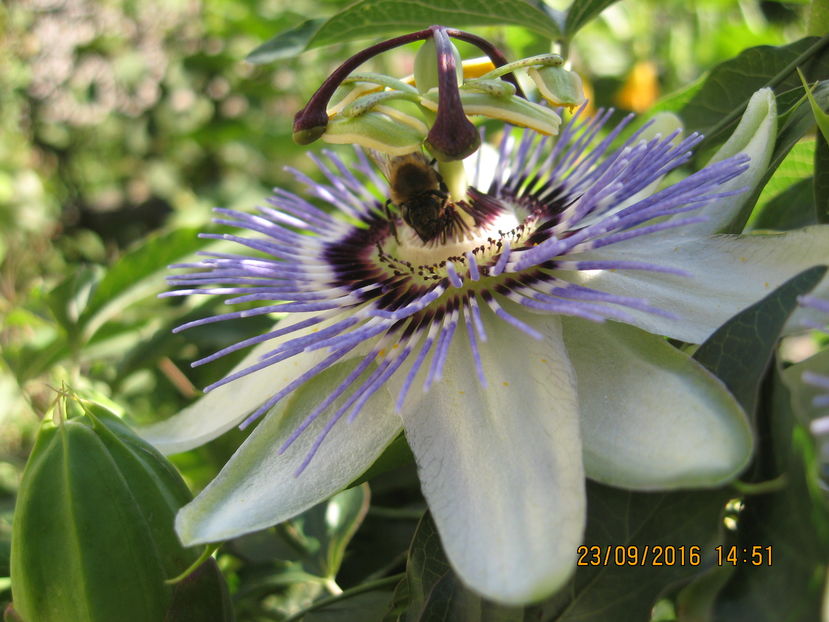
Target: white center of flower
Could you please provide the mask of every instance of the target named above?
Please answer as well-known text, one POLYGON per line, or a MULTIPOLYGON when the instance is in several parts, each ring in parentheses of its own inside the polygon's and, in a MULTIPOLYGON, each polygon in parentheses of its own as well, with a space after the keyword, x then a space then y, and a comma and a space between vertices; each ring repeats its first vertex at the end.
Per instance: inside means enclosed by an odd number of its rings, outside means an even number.
POLYGON ((511 210, 506 209, 484 225, 470 229, 459 235, 448 237, 442 244, 435 241, 424 243, 413 229, 400 221, 397 227, 397 241, 391 235, 382 245, 382 253, 389 265, 399 267, 406 267, 415 274, 446 276, 445 263, 451 261, 459 273, 466 273, 468 269, 465 254, 472 252, 479 266, 485 266, 495 262, 505 243, 514 246, 527 236, 526 229, 519 227, 522 223, 511 210))

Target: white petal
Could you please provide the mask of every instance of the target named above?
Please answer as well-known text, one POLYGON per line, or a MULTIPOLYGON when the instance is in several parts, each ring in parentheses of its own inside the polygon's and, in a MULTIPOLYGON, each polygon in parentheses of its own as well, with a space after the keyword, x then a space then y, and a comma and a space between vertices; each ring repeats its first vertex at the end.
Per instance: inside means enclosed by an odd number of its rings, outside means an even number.
MULTIPOLYGON (((310 352, 303 352, 286 360, 276 363, 215 389, 174 416, 155 424, 137 429, 138 434, 166 455, 189 450, 210 441, 241 422, 249 414, 280 390, 330 354, 327 350, 317 350, 310 352)), ((283 337, 265 342, 255 347, 230 373, 243 369, 258 362, 261 356, 275 349, 280 342, 319 330, 324 323, 290 333, 283 337)), ((295 314, 280 321, 276 326, 281 329, 303 321, 316 314, 295 314)))
POLYGON ((224 540, 287 520, 327 498, 346 486, 365 471, 400 432, 402 422, 393 412, 393 406, 387 391, 378 391, 366 404, 355 420, 349 424, 345 416, 334 426, 305 470, 294 475, 329 419, 323 415, 307 428, 281 455, 278 450, 309 412, 345 378, 357 361, 335 365, 294 393, 287 402, 271 411, 237 451, 215 479, 190 503, 179 512, 176 521, 177 533, 186 545, 224 540))
MULTIPOLYGON (((724 230, 737 215, 766 171, 774 148, 777 128, 777 114, 775 97, 771 89, 765 88, 758 91, 752 96, 739 124, 731 136, 720 148, 710 160, 709 165, 741 153, 747 154, 751 158, 748 170, 719 188, 718 192, 735 191, 746 187, 746 191, 736 195, 719 199, 699 210, 692 212, 693 216, 703 216, 708 220, 681 227, 687 236, 698 236, 715 233, 724 230)), ((689 214, 680 214, 679 218, 687 217, 689 214)))
MULTIPOLYGON (((760 235, 720 235, 688 240, 679 232, 627 241, 584 254, 584 258, 614 261, 637 261, 650 263, 687 272, 691 276, 680 276, 641 270, 594 271, 568 274, 567 279, 613 294, 641 297, 660 309, 673 313, 677 319, 666 318, 643 312, 625 309, 634 317, 634 324, 648 331, 699 344, 729 318, 767 295, 787 280, 811 266, 829 263, 829 226, 818 225, 784 233, 760 235)), ((819 296, 829 296, 829 278, 824 278, 813 293, 819 296)), ((794 328, 797 313, 789 325, 794 328)))
POLYGON ((404 408, 403 417, 407 438, 417 459, 422 487, 450 562, 465 583, 488 598, 508 604, 530 603, 551 594, 567 580, 575 566, 575 552, 582 536, 585 519, 585 497, 574 378, 562 343, 558 318, 538 316, 525 318, 546 335, 544 341, 536 341, 489 314, 485 319, 488 342, 481 344, 481 356, 489 387, 480 387, 468 345, 457 336, 466 332, 461 325, 449 351, 442 380, 404 408))
POLYGON ((734 477, 745 467, 751 456, 753 441, 748 421, 737 402, 720 381, 687 355, 672 347, 662 339, 626 325, 612 322, 597 324, 576 318, 564 318, 565 342, 578 378, 585 469, 588 477, 607 484, 633 489, 646 490, 718 485, 734 477))

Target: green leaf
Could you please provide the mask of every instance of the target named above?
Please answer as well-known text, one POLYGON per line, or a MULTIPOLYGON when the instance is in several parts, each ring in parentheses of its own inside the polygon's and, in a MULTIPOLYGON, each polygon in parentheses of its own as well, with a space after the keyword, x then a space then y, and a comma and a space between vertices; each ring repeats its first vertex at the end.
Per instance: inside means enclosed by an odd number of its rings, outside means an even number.
MULTIPOLYGON (((829 36, 823 38, 809 37, 786 46, 759 46, 745 50, 736 57, 722 63, 713 69, 702 87, 679 113, 689 130, 706 133, 706 144, 715 143, 724 137, 725 132, 736 123, 752 94, 764 86, 773 86, 778 93, 792 89, 803 90, 794 68, 801 67, 808 80, 821 79, 829 75, 829 53, 826 48, 829 41, 829 36)), ((778 112, 782 114, 786 109, 778 99, 778 112)))
POLYGON ((823 136, 825 141, 829 141, 829 115, 821 107, 815 99, 812 90, 806 83, 805 78, 800 70, 798 70, 798 74, 800 75, 802 84, 804 88, 806 96, 809 102, 816 122, 823 136))
POLYGON ((412 541, 407 568, 407 584, 411 600, 405 622, 455 622, 461 620, 465 622, 522 622, 525 618, 525 608, 503 606, 485 600, 465 587, 451 569, 443 551, 437 529, 428 511, 421 521, 412 541))
POLYGON ((694 358, 722 380, 750 417, 755 412, 759 386, 768 366, 785 323, 798 304, 797 297, 812 290, 826 272, 826 266, 817 266, 802 272, 782 285, 760 301, 752 305, 729 320, 709 337, 694 354, 694 358))
POLYGON ((377 591, 370 591, 336 601, 307 613, 302 617, 302 622, 340 622, 369 621, 380 620, 388 607, 391 592, 377 591))
POLYGON ((127 253, 109 268, 98 284, 87 305, 78 319, 85 340, 90 339, 100 326, 129 305, 142 298, 165 291, 164 275, 168 265, 190 255, 205 245, 205 240, 198 238, 198 229, 180 229, 175 231, 149 238, 140 246, 127 253))
POLYGON ((648 621, 654 604, 667 588, 679 581, 690 579, 714 563, 714 547, 718 542, 721 512, 725 503, 733 494, 729 489, 659 493, 640 493, 613 488, 587 481, 588 518, 584 544, 589 547, 584 555, 578 555, 581 562, 569 584, 543 606, 543 619, 558 622, 606 622, 610 620, 648 621))
MULTIPOLYGON (((771 388, 771 394, 758 418, 758 433, 761 443, 757 466, 762 479, 781 477, 785 487, 774 493, 749 496, 738 518, 737 536, 733 543, 742 561, 742 550, 751 550, 752 546, 772 547, 772 563, 755 566, 741 562, 721 593, 715 608, 714 622, 810 622, 821 619, 820 613, 829 548, 829 509, 826 498, 818 483, 818 461, 812 439, 804 428, 798 424, 792 411, 791 396, 777 374, 771 388)), ((786 370, 787 384, 799 381, 786 370)))
POLYGON ((564 32, 568 38, 572 38, 573 34, 597 16, 606 8, 618 0, 574 0, 572 4, 567 11, 564 32))
POLYGON ((249 62, 255 64, 263 64, 297 56, 306 50, 310 42, 327 20, 323 18, 318 18, 305 21, 295 27, 284 31, 253 50, 245 59, 249 62))
POLYGON ((254 50, 248 57, 249 62, 264 63, 291 57, 312 48, 364 38, 376 38, 380 33, 387 37, 392 33, 426 28, 434 24, 451 24, 456 27, 492 25, 511 25, 524 27, 552 39, 562 35, 557 13, 551 9, 542 10, 526 0, 472 0, 462 3, 457 0, 434 0, 428 3, 413 2, 409 0, 360 0, 327 19, 312 19, 279 34, 254 50))

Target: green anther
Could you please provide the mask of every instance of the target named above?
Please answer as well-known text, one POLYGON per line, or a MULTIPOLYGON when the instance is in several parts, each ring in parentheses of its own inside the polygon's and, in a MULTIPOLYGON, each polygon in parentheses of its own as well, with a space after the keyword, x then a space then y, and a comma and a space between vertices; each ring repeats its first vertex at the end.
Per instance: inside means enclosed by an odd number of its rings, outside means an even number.
MULTIPOLYGON (((461 91, 461 101, 465 114, 469 116, 478 115, 500 120, 522 127, 526 127, 546 135, 557 135, 561 120, 558 114, 548 107, 533 103, 516 96, 509 98, 502 98, 483 93, 467 92, 461 91)), ((421 98, 422 105, 433 110, 437 108, 437 93, 433 91, 421 98)))
POLYGON ((370 73, 354 73, 343 80, 341 84, 365 83, 369 83, 395 90, 408 93, 417 94, 418 92, 415 87, 400 80, 382 74, 370 73))
POLYGON ((490 80, 495 79, 519 69, 530 67, 558 67, 564 64, 564 60, 561 56, 554 54, 546 54, 526 58, 510 63, 506 64, 480 76, 479 80, 490 80))
POLYGON ((340 116, 351 118, 360 116, 372 110, 379 104, 392 100, 407 100, 418 104, 419 100, 416 90, 414 93, 403 93, 396 91, 381 91, 364 95, 348 105, 340 112, 340 116))
POLYGON ((509 98, 516 94, 516 89, 514 85, 508 82, 501 80, 497 80, 469 79, 461 87, 461 91, 475 92, 482 93, 496 97, 509 98))

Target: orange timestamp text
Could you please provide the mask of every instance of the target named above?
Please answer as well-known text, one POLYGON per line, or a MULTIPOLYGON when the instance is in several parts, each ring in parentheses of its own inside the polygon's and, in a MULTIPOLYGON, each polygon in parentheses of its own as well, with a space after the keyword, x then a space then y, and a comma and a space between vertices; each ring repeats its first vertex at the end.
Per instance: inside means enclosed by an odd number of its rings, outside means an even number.
MULTIPOLYGON (((665 545, 582 545, 577 548, 577 566, 698 566, 703 564, 703 548, 697 545, 683 546, 665 545)), ((753 545, 748 547, 720 546, 713 547, 713 560, 718 566, 735 565, 772 566, 772 546, 753 545)), ((711 557, 707 557, 707 563, 711 563, 711 557)))

